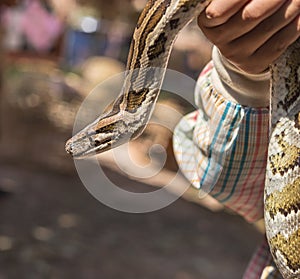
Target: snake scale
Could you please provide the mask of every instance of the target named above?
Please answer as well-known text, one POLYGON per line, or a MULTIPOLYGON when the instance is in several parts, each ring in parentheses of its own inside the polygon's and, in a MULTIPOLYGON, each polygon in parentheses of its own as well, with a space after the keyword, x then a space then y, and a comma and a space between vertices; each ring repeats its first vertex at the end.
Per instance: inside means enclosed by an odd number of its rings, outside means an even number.
MULTIPOLYGON (((96 120, 71 138, 66 144, 66 149, 73 157, 78 158, 93 155, 115 147, 140 135, 148 122, 158 97, 173 44, 179 31, 204 10, 211 0, 149 0, 140 16, 132 39, 122 91, 109 110, 100 115, 96 120)), ((265 191, 265 217, 266 231, 271 253, 278 268, 284 278, 300 278, 300 132, 300 98, 299 94, 300 84, 300 42, 295 42, 271 67, 272 76, 271 80, 270 139, 267 167, 265 191)))

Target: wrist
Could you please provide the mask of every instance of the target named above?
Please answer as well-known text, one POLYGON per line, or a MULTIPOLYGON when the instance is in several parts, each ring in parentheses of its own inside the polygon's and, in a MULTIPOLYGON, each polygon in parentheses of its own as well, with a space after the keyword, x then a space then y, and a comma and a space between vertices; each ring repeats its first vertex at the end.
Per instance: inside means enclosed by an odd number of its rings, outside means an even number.
POLYGON ((214 64, 214 69, 212 73, 212 81, 216 90, 222 94, 225 98, 229 100, 240 104, 244 106, 255 107, 267 107, 269 104, 270 78, 270 74, 269 70, 259 74, 250 74, 242 70, 235 65, 223 56, 218 49, 214 46, 212 55, 214 64))

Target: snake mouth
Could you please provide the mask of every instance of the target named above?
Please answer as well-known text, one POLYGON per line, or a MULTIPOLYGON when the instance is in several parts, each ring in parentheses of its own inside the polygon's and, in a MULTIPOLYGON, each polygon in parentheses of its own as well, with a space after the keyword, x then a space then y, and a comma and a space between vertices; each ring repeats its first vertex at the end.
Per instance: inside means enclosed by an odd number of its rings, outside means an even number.
POLYGON ((101 140, 95 139, 97 140, 93 140, 86 137, 85 139, 80 139, 80 141, 73 138, 67 141, 67 142, 65 146, 66 151, 74 158, 77 159, 81 159, 99 154, 112 148, 113 137, 108 137, 101 140))
POLYGON ((72 138, 68 140, 65 146, 66 151, 75 159, 82 159, 88 157, 94 156, 99 154, 110 150, 126 143, 130 141, 133 133, 129 133, 119 136, 115 135, 107 136, 107 135, 102 139, 85 136, 78 138, 78 135, 76 135, 72 138))

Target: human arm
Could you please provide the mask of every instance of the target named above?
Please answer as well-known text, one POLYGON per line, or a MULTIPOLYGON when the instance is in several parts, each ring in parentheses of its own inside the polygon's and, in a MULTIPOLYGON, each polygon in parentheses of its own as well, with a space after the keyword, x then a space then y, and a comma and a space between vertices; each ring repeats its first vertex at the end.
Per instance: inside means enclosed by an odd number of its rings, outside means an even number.
POLYGON ((213 0, 211 4, 207 7, 206 11, 200 14, 198 18, 198 24, 207 38, 219 49, 223 56, 239 68, 248 73, 257 74, 262 72, 267 69, 270 64, 283 53, 285 49, 299 37, 300 33, 300 22, 299 18, 300 10, 300 0, 294 0, 289 1, 281 0, 274 0, 270 1, 262 0, 254 0, 250 1, 244 0, 234 0, 230 1, 224 0, 213 0))
POLYGON ((212 79, 215 89, 227 99, 246 106, 255 107, 267 107, 269 103, 269 79, 268 66, 293 42, 298 38, 300 32, 299 23, 300 2, 295 0, 288 1, 280 0, 269 1, 261 0, 254 0, 250 1, 242 0, 214 0, 207 8, 205 12, 201 13, 198 19, 198 23, 203 32, 214 45, 213 58, 215 68, 212 79))
POLYGON ((229 1, 221 0, 213 0, 211 5, 205 10, 211 18, 207 18, 205 12, 199 16, 199 23, 204 33, 216 46, 213 51, 213 60, 203 72, 199 79, 195 94, 199 109, 183 119, 176 129, 174 140, 174 147, 178 162, 183 172, 195 187, 203 189, 224 204, 251 222, 263 217, 263 194, 268 143, 269 97, 269 85, 270 73, 267 69, 269 64, 281 54, 284 49, 298 37, 299 8, 295 5, 295 1, 276 1, 254 0, 250 1, 236 0, 229 1), (258 56, 257 52, 265 52, 265 56, 258 56), (275 46, 268 50, 269 45, 275 46), (276 48, 276 43, 281 46, 276 48), (282 38, 278 43, 278 37, 282 38), (224 10, 213 10, 220 8, 224 10))

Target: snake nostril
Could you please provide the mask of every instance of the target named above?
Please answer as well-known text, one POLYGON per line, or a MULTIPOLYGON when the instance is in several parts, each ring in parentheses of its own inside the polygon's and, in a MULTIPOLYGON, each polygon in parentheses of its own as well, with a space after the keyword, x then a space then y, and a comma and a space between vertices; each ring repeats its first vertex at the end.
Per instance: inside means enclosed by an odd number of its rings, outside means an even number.
POLYGON ((72 143, 68 141, 66 144, 65 149, 67 152, 68 153, 71 155, 73 155, 73 150, 72 143))

